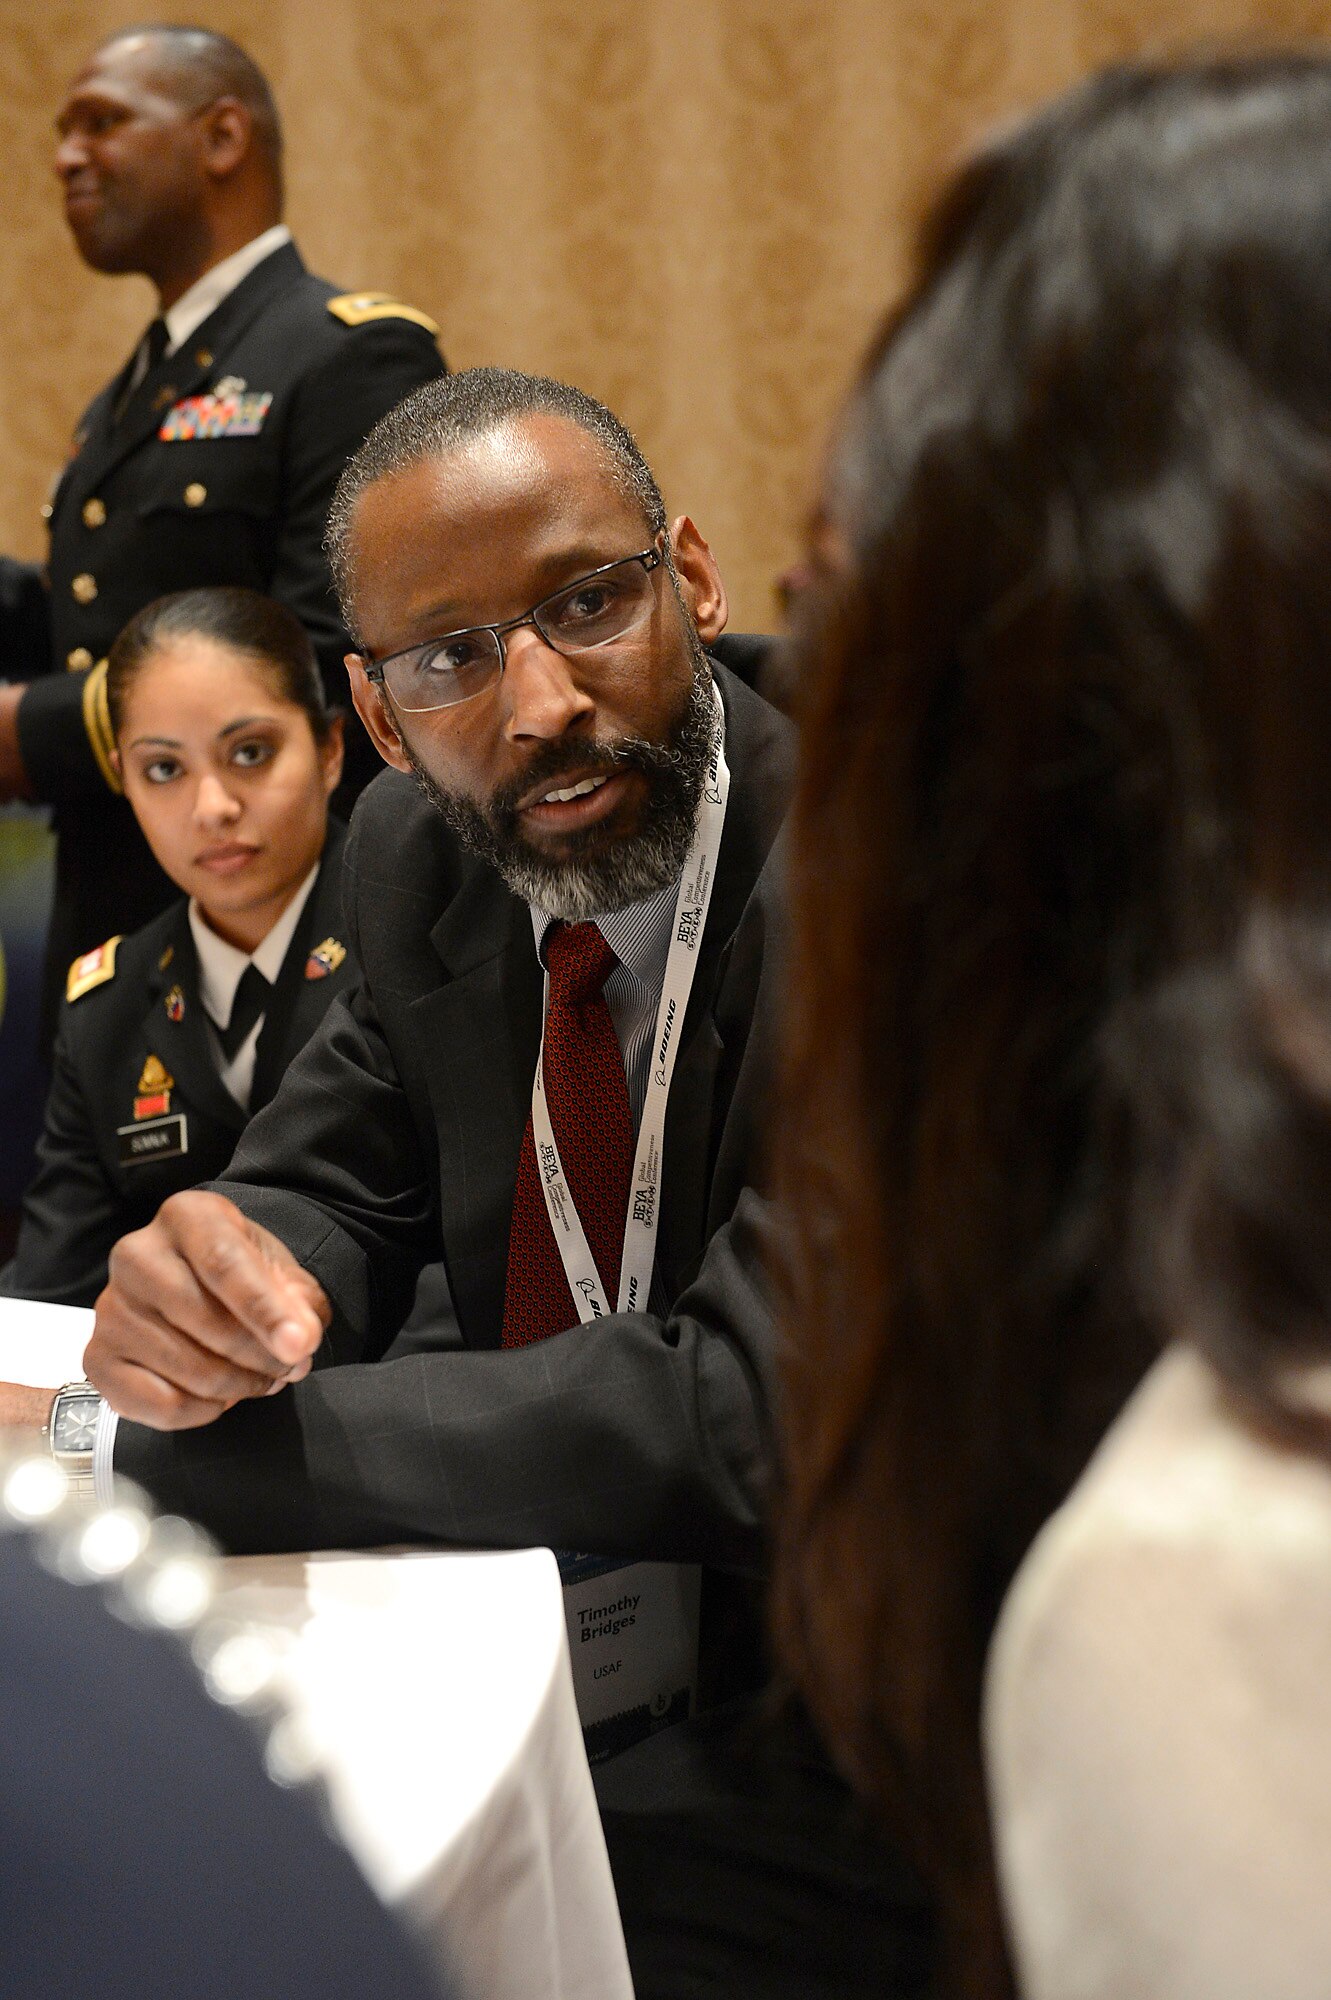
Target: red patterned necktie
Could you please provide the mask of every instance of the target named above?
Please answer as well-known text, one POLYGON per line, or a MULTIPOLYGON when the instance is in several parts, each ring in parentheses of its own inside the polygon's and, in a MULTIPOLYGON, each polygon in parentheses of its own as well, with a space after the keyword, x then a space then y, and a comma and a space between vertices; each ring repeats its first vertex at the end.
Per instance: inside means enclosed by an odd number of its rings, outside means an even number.
MULTIPOLYGON (((543 1048, 543 1076, 547 1107, 564 1174, 612 1311, 617 1298, 633 1159, 633 1132, 623 1060, 602 988, 619 960, 594 923, 551 926, 547 942, 549 993, 543 1048)), ((576 1325, 579 1317, 549 1217, 537 1169, 532 1119, 529 1111, 519 1162, 510 1235, 502 1334, 503 1346, 527 1345, 576 1325)))

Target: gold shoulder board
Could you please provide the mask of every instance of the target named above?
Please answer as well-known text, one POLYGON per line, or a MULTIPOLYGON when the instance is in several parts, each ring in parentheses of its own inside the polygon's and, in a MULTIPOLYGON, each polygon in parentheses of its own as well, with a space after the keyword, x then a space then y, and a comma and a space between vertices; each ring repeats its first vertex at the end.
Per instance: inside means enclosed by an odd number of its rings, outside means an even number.
POLYGON ((74 1002, 94 988, 112 979, 115 975, 117 949, 123 934, 117 934, 95 949, 74 960, 69 969, 66 988, 66 1002, 74 1002))
POLYGON ((421 326, 436 338, 440 333, 440 326, 425 313, 396 299, 390 295, 376 292, 355 292, 336 296, 327 301, 327 311, 348 326, 357 326, 379 319, 402 319, 421 326))

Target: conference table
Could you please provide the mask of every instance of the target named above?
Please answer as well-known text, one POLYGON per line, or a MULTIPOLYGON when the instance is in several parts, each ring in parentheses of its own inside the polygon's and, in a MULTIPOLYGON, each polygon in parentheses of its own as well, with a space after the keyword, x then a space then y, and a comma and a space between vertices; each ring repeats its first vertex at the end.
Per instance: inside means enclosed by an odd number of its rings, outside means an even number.
MULTIPOLYGON (((550 1550, 469 1552, 412 1550, 227 1558, 219 1564, 213 1613, 262 1656, 281 1705, 283 1754, 290 1768, 322 1782, 336 1827, 373 1887, 427 1942, 463 2000, 632 2000, 626 1952, 575 1699, 559 1571, 550 1550)), ((0 1299, 0 1378, 53 1386, 78 1377, 92 1314, 0 1299)))

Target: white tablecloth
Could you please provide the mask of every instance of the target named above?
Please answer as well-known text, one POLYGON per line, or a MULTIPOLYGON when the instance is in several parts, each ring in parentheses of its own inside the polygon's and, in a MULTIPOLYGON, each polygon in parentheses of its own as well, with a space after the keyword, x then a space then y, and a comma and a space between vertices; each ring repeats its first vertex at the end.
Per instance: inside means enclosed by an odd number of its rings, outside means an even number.
MULTIPOLYGON (((419 1930, 452 1974, 461 2000, 633 2000, 627 1957, 574 1697, 559 1573, 549 1550, 494 1553, 327 1554, 229 1559, 222 1567, 221 1608, 228 1617, 275 1636, 285 1696, 322 1769, 341 1833, 373 1886, 419 1930)), ((0 1379, 54 1386, 78 1377, 92 1313, 0 1299, 0 1379)))
POLYGON ((232 1558, 224 1567, 223 1611, 284 1635, 286 1693, 319 1755, 343 1837, 383 1899, 401 1909, 453 1968, 463 2000, 630 2000, 632 1989, 610 1871, 575 1705, 558 1571, 549 1551, 232 1558))
POLYGON ((55 1388, 83 1378, 82 1356, 92 1331, 94 1315, 91 1309, 57 1306, 18 1299, 0 1298, 0 1381, 55 1388))

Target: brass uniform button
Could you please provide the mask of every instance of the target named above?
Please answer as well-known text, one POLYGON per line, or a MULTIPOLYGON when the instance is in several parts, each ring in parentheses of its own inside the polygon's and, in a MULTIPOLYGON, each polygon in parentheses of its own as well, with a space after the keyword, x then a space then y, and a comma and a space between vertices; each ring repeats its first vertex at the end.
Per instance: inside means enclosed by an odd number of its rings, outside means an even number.
POLYGON ((86 606, 96 599, 98 592, 98 586, 95 577, 88 572, 76 574, 71 583, 72 594, 77 603, 86 606))
POLYGON ((85 502, 82 511, 83 524, 90 529, 96 529, 103 525, 107 518, 107 510, 103 501, 98 497, 92 497, 85 502))
POLYGON ((201 507, 207 499, 207 488, 203 483, 195 481, 188 484, 184 490, 183 498, 186 506, 193 508, 201 507))
POLYGON ((202 368, 207 368, 211 366, 214 358, 212 351, 207 346, 202 346, 196 350, 194 358, 196 365, 202 368))
POLYGON ((93 657, 90 651, 85 647, 80 646, 72 650, 67 656, 66 666, 69 671, 83 671, 93 666, 93 657))

